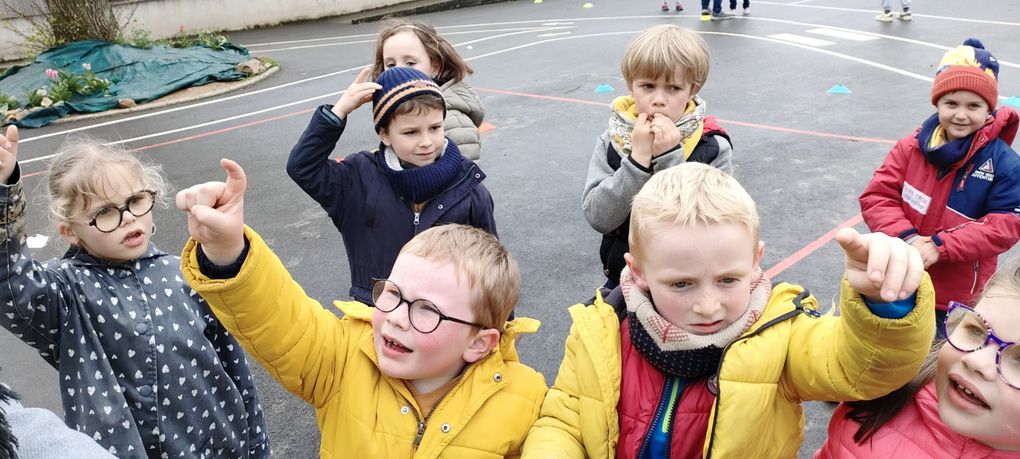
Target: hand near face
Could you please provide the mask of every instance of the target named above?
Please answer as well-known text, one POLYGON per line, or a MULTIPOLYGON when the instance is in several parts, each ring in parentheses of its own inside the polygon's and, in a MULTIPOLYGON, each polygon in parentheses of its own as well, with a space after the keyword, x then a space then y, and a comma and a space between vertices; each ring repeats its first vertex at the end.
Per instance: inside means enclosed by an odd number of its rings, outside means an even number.
POLYGON ((851 286, 859 293, 870 301, 878 303, 886 303, 909 297, 919 287, 924 270, 921 256, 917 250, 898 238, 894 238, 881 233, 861 234, 851 228, 844 228, 837 233, 836 238, 845 252, 845 274, 851 286))
POLYGON ((651 168, 651 159, 653 155, 654 141, 653 125, 647 114, 640 114, 635 122, 634 128, 631 134, 631 156, 634 161, 646 168, 651 168))
POLYGON ((342 119, 362 105, 372 100, 372 96, 375 91, 382 88, 378 83, 366 81, 372 69, 366 67, 362 70, 333 107, 332 111, 342 119))
POLYGON ((682 141, 680 130, 668 116, 661 114, 655 114, 651 121, 654 138, 652 152, 654 157, 662 154, 676 147, 682 141))
POLYGON ((13 172, 17 162, 17 153, 19 137, 18 128, 12 125, 7 128, 4 137, 0 138, 0 183, 6 184, 13 172))
POLYGON ((176 206, 187 213, 189 235, 198 242, 209 260, 218 265, 229 265, 237 260, 244 248, 243 225, 243 200, 246 187, 246 177, 242 168, 234 161, 227 159, 221 159, 220 164, 227 173, 226 182, 208 182, 190 187, 179 192, 176 197, 176 206))

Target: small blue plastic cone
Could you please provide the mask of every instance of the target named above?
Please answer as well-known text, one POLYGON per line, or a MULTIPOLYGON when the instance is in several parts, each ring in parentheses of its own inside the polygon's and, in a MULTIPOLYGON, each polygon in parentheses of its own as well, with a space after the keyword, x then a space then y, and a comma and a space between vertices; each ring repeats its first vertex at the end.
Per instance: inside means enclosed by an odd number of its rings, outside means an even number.
POLYGON ((596 93, 606 93, 613 92, 614 88, 608 84, 603 83, 598 86, 595 90, 596 93))
POLYGON ((850 89, 843 85, 835 85, 826 92, 832 94, 850 94, 852 93, 850 89))
POLYGON ((1020 108, 1020 96, 1012 96, 1007 98, 1004 102, 1007 105, 1009 105, 1013 107, 1020 108))

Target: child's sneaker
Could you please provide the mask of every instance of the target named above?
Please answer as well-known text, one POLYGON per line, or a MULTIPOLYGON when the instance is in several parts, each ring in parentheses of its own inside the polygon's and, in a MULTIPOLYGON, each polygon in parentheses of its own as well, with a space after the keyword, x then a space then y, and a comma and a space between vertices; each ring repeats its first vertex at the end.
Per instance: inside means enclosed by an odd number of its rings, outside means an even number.
POLYGON ((731 19, 735 16, 734 15, 729 13, 723 12, 721 12, 717 14, 713 13, 711 16, 711 20, 714 21, 721 21, 731 19))
POLYGON ((894 17, 892 13, 890 12, 883 12, 875 17, 876 20, 882 22, 889 22, 893 21, 894 17))
POLYGON ((669 7, 667 1, 664 0, 661 6, 661 11, 663 12, 667 12, 669 11, 669 7))
POLYGON ((900 14, 899 14, 898 18, 902 21, 911 21, 912 19, 912 15, 910 11, 906 11, 900 14))
POLYGON ((680 2, 676 2, 675 5, 675 12, 682 12, 684 9, 681 3, 680 2))
POLYGON ((711 20, 711 11, 707 9, 703 9, 701 13, 700 20, 703 21, 707 21, 711 20))
POLYGON ((750 7, 745 7, 747 8, 743 8, 742 15, 745 16, 751 16, 750 7))

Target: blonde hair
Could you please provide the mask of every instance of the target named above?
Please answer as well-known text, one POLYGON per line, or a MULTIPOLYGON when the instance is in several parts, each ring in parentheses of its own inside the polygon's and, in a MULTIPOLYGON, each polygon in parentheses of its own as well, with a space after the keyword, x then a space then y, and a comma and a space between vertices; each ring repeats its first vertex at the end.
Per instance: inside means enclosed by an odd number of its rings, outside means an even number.
POLYGON ((688 82, 700 88, 704 86, 708 76, 710 64, 707 45, 696 32, 673 25, 658 25, 645 30, 630 43, 621 62, 621 71, 628 86, 637 78, 646 78, 657 79, 661 77, 671 80, 674 76, 679 65, 683 70, 688 82))
POLYGON ((86 213, 92 206, 94 202, 108 200, 114 188, 113 184, 118 181, 137 179, 143 189, 155 191, 157 202, 164 206, 169 190, 160 166, 143 163, 137 155, 119 147, 104 144, 99 141, 83 136, 76 136, 66 140, 57 152, 55 158, 48 164, 47 175, 47 185, 50 215, 57 223, 69 221, 86 213))
POLYGON ((471 299, 471 308, 475 315, 475 322, 484 326, 502 331, 509 315, 517 303, 520 285, 520 272, 517 264, 509 252, 493 235, 478 228, 459 224, 448 224, 431 228, 417 235, 401 249, 400 254, 412 254, 436 263, 448 263, 453 265, 457 273, 467 278, 471 299))
POLYGON ((663 223, 689 228, 700 225, 731 223, 745 227, 753 238, 754 248, 758 246, 760 225, 755 203, 743 187, 730 175, 716 168, 700 163, 684 163, 654 174, 633 199, 629 236, 630 251, 640 256, 643 249, 642 242, 654 224, 663 223))
POLYGON ((395 35, 402 32, 412 32, 422 44, 430 60, 437 68, 437 74, 433 78, 441 85, 451 81, 460 81, 473 73, 473 69, 465 62, 450 42, 438 34, 434 27, 426 23, 400 18, 386 18, 386 26, 380 33, 377 41, 375 62, 372 68, 371 77, 374 81, 386 69, 383 57, 383 46, 386 40, 395 35))

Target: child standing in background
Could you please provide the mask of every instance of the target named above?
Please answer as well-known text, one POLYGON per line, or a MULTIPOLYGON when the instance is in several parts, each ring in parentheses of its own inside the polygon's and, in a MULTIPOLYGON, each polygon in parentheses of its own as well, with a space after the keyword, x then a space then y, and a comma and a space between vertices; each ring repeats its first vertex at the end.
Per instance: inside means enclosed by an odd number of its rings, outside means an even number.
POLYGON ((336 104, 320 106, 288 158, 287 172, 298 185, 324 208, 342 235, 351 271, 351 296, 366 304, 372 305, 372 279, 387 277, 401 247, 419 232, 444 223, 462 223, 496 233, 492 197, 482 183, 486 176, 475 163, 462 156, 455 142, 444 137, 445 105, 437 84, 424 73, 410 67, 394 67, 380 74, 375 82, 366 81, 370 69, 363 69, 336 104), (381 142, 377 152, 363 151, 336 161, 329 158, 345 129, 348 115, 370 99, 372 103, 375 127, 381 142))
POLYGON ((938 68, 929 100, 937 110, 914 133, 898 141, 859 198, 863 218, 869 229, 902 239, 919 249, 936 290, 937 317, 933 326, 943 323, 950 299, 971 305, 995 270, 998 256, 1013 247, 1020 239, 1020 157, 1010 146, 1017 133, 1020 116, 1008 105, 995 110, 998 99, 998 62, 977 39, 967 39, 963 45, 945 53, 938 68))
POLYGON ((66 425, 86 434, 117 457, 198 457, 267 458, 271 453, 259 398, 241 347, 215 317, 209 307, 182 279, 178 257, 163 253, 149 241, 154 230, 152 210, 158 197, 166 194, 166 185, 158 167, 143 164, 134 154, 89 141, 69 141, 60 150, 47 171, 50 208, 61 236, 72 246, 62 257, 42 264, 34 260, 26 244, 25 201, 17 158, 18 130, 12 125, 0 142, 0 254, 6 262, 0 268, 0 324, 39 353, 60 375, 59 385, 66 425))
POLYGON ((375 61, 370 78, 376 79, 384 70, 395 67, 412 67, 428 75, 439 85, 446 105, 445 128, 446 136, 455 142, 464 157, 473 160, 480 159, 480 127, 484 118, 484 109, 477 93, 464 79, 474 72, 456 51, 451 43, 439 35, 431 25, 421 22, 402 19, 392 19, 387 28, 380 32, 377 44, 375 61))
POLYGON ((608 289, 618 285, 621 271, 625 265, 624 254, 628 251, 629 219, 632 199, 646 182, 656 173, 685 162, 698 162, 711 165, 728 173, 732 171, 732 148, 727 134, 706 112, 707 102, 697 94, 705 84, 709 73, 709 54, 706 44, 695 32, 672 25, 654 26, 643 32, 628 46, 621 63, 621 72, 627 84, 629 95, 616 98, 612 103, 613 112, 609 121, 609 128, 598 138, 590 161, 582 199, 582 210, 591 227, 604 235, 599 250, 608 289))

